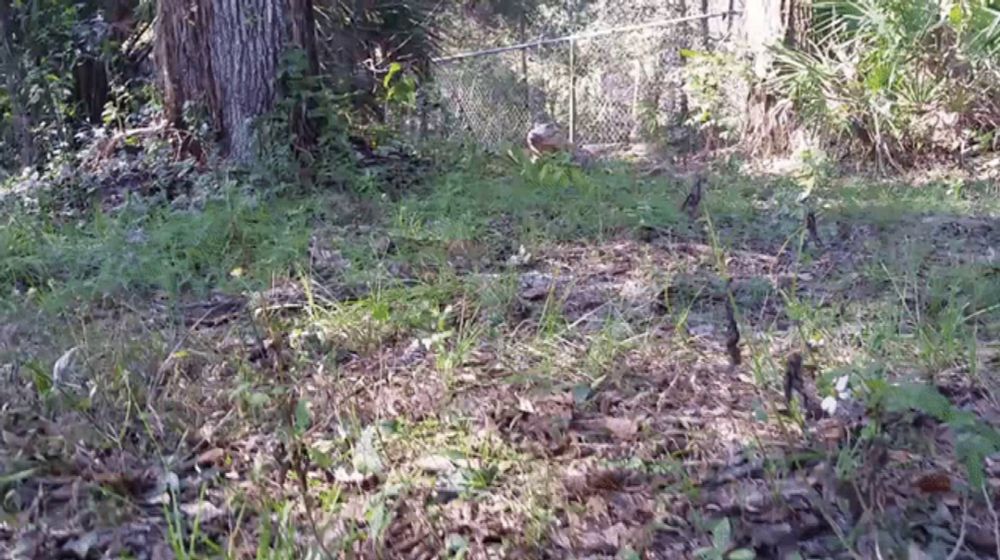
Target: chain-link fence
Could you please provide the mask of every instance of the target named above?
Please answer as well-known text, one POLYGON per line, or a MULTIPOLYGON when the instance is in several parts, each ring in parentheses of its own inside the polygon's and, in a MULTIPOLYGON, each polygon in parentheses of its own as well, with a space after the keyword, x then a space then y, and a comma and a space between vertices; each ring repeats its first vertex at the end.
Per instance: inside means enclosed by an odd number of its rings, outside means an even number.
POLYGON ((464 139, 490 149, 509 143, 523 143, 528 130, 539 122, 556 122, 576 145, 619 144, 644 141, 654 135, 670 118, 683 112, 682 49, 709 49, 708 26, 703 24, 713 19, 731 27, 735 10, 680 17, 649 23, 532 42, 441 58, 436 61, 431 82, 422 87, 417 109, 396 116, 396 122, 420 139, 464 139))

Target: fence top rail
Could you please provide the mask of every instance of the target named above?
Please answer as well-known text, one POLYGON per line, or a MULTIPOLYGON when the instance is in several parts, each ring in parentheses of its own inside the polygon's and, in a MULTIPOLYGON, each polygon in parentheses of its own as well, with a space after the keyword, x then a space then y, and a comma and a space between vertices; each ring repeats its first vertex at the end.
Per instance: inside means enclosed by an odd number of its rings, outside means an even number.
POLYGON ((717 12, 660 20, 648 23, 632 25, 553 38, 542 39, 518 44, 440 57, 431 60, 435 63, 444 63, 459 60, 547 45, 565 42, 583 40, 620 33, 636 31, 678 24, 693 21, 738 15, 743 12, 730 10, 730 11, 717 12))

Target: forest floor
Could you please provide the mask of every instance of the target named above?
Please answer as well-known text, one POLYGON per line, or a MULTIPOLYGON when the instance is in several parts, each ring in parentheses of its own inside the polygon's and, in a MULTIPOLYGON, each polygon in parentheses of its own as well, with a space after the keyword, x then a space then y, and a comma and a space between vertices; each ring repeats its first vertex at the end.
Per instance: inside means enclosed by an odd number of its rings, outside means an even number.
POLYGON ((1000 265, 1000 193, 996 183, 940 180, 922 186, 843 178, 817 187, 804 203, 795 181, 722 169, 711 175, 697 209, 681 211, 691 181, 619 168, 584 173, 553 164, 517 166, 479 159, 396 200, 324 195, 285 195, 263 202, 237 189, 190 204, 109 200, 97 216, 8 210, 0 236, 0 435, 0 556, 16 558, 707 558, 1000 558, 1000 265))

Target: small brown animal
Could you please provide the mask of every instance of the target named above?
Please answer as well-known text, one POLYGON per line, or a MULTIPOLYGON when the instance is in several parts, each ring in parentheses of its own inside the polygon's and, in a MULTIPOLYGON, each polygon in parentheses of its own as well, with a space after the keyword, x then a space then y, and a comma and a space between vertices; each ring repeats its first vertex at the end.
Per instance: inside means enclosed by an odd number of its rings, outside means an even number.
POLYGON ((527 134, 526 141, 531 159, 535 161, 544 154, 565 151, 570 153, 572 162, 582 167, 588 167, 592 164, 594 159, 593 155, 585 149, 578 148, 569 142, 560 126, 552 122, 545 122, 534 126, 527 134))
POLYGON ((568 143, 561 129, 556 123, 547 122, 535 125, 528 133, 526 139, 529 150, 536 157, 546 153, 558 152, 567 148, 568 143))

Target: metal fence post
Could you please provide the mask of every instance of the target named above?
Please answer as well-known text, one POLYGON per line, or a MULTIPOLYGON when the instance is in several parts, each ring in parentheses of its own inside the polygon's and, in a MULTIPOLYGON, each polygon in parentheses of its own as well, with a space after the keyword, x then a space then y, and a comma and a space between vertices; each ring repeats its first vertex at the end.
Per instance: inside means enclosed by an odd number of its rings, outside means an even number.
MULTIPOLYGON (((709 19, 706 17, 701 20, 701 25, 702 43, 701 48, 707 52, 709 49, 710 34, 709 19)), ((709 0, 701 0, 701 16, 707 16, 709 12, 709 0)))
POLYGON ((576 141, 577 115, 576 69, 576 38, 570 40, 570 61, 569 65, 570 79, 570 103, 569 126, 569 143, 574 146, 576 141))
MULTIPOLYGON (((531 109, 530 102, 531 102, 530 95, 528 69, 528 52, 527 47, 520 49, 521 57, 521 68, 525 100, 525 110, 529 116, 529 125, 534 124, 530 122, 531 109)), ((526 21, 526 17, 523 9, 520 14, 519 27, 519 41, 524 45, 526 38, 526 33, 525 29, 526 21)))

